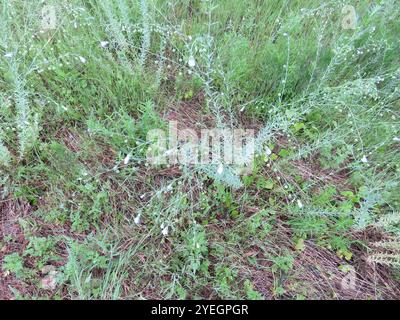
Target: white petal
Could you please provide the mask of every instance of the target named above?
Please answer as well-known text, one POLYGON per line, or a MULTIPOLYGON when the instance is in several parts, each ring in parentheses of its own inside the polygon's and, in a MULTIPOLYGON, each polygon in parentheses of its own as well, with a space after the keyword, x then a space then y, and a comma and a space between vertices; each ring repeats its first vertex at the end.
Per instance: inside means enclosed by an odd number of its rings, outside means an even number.
POLYGON ((101 41, 100 44, 102 48, 104 48, 108 46, 109 42, 107 41, 101 41))
POLYGON ((398 142, 400 142, 400 138, 399 137, 395 137, 394 136, 393 141, 398 142))
POLYGON ((222 164, 220 164, 217 170, 217 174, 220 175, 223 173, 224 168, 222 164))
POLYGON ((361 162, 366 163, 368 163, 368 160, 366 156, 364 155, 362 159, 361 158, 361 162))
POLYGON ((8 53, 7 53, 3 56, 6 58, 11 58, 13 55, 14 54, 10 52, 8 53))
POLYGON ((162 229, 162 234, 165 236, 169 235, 168 234, 168 226, 166 226, 166 227, 162 229))
POLYGON ((272 150, 268 147, 266 147, 265 152, 266 156, 268 156, 272 154, 272 150))
POLYGON ((303 207, 303 205, 301 201, 299 200, 297 200, 297 204, 300 209, 304 208, 303 207))
POLYGON ((86 63, 86 59, 83 57, 79 56, 79 59, 83 64, 86 63))
POLYGON ((188 63, 189 67, 190 67, 192 68, 196 66, 196 62, 194 57, 192 56, 191 56, 188 61, 188 63))
POLYGON ((125 157, 124 161, 124 165, 127 165, 129 163, 131 155, 129 154, 125 157))
POLYGON ((138 225, 139 223, 140 225, 140 221, 141 215, 139 214, 135 217, 134 222, 134 223, 138 225))

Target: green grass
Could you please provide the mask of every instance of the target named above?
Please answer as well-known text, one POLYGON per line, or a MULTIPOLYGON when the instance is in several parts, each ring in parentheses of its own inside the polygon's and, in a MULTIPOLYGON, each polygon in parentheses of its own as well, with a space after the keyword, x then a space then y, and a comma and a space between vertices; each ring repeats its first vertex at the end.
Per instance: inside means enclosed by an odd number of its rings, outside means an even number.
POLYGON ((400 255, 400 141, 400 41, 400 8, 396 0, 360 1, 251 0, 173 0, 97 0, 45 1, 57 10, 56 28, 42 31, 41 1, 0 1, 0 298, 11 299, 307 299, 396 299, 400 297, 399 277, 400 255), (148 148, 147 133, 153 129, 167 129, 171 113, 183 124, 205 129, 211 123, 220 128, 256 128, 256 157, 245 173, 235 166, 225 166, 223 175, 216 174, 216 166, 151 166, 145 161, 148 148), (357 14, 356 29, 342 29, 343 6, 354 5, 357 14), (342 280, 353 267, 357 274, 356 287, 344 290, 342 280), (56 285, 50 288, 43 285, 44 277, 53 277, 56 285))

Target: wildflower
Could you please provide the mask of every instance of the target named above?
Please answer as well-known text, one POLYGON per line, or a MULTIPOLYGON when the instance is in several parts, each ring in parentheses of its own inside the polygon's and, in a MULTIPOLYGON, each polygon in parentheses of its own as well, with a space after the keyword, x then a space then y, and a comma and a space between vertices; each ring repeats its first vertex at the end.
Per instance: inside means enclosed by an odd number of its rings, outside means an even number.
POLYGON ((125 158, 123 162, 125 164, 123 165, 128 165, 128 164, 130 160, 131 155, 129 153, 125 158))
POLYGON ((222 164, 220 164, 217 170, 217 174, 220 175, 223 173, 224 168, 222 164))
POLYGON ((192 56, 191 55, 188 61, 189 68, 190 67, 192 68, 196 66, 196 62, 194 57, 192 56))
POLYGON ((100 44, 101 47, 104 48, 108 46, 109 42, 107 41, 101 41, 100 44))
POLYGON ((400 142, 400 138, 399 137, 395 137, 394 136, 393 141, 398 142, 400 142))
POLYGON ((300 209, 304 208, 303 207, 303 205, 301 201, 299 200, 297 200, 297 204, 300 209))
POLYGON ((167 191, 172 191, 173 187, 173 185, 171 182, 171 184, 167 186, 167 191))
POLYGON ((362 163, 368 163, 368 160, 366 156, 364 155, 362 159, 361 160, 362 163))
POLYGON ((167 226, 163 228, 162 231, 163 236, 167 236, 168 234, 168 226, 167 226))
POLYGON ((13 55, 13 53, 9 52, 5 54, 4 57, 7 58, 11 58, 13 55))
POLYGON ((79 55, 79 59, 84 65, 86 63, 86 59, 84 57, 80 56, 79 55))
POLYGON ((138 225, 139 223, 140 225, 140 222, 141 214, 139 213, 134 219, 134 223, 138 225))
POLYGON ((266 147, 265 151, 265 155, 268 156, 272 154, 272 150, 268 147, 266 147))

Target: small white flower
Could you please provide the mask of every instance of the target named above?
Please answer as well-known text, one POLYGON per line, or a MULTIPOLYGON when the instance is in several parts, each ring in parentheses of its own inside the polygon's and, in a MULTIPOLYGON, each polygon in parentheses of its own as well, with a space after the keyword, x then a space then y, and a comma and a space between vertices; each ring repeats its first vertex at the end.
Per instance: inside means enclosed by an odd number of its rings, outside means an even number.
POLYGON ((299 200, 297 200, 297 204, 300 209, 302 209, 304 207, 302 202, 299 200))
POLYGON ((140 197, 140 199, 143 199, 145 196, 145 194, 142 194, 140 197))
POLYGON ((5 54, 4 57, 7 58, 11 58, 13 55, 13 53, 9 52, 5 54))
POLYGON ((107 41, 101 41, 100 44, 101 47, 104 48, 108 46, 109 42, 107 41))
POLYGON ((265 152, 266 156, 268 156, 272 154, 272 150, 268 147, 266 147, 265 152))
POLYGON ((188 61, 189 68, 190 67, 192 68, 196 66, 196 61, 194 57, 192 56, 191 55, 188 61))
POLYGON ((393 141, 398 142, 400 142, 400 138, 399 137, 395 137, 394 136, 393 141))
POLYGON ((139 223, 140 225, 140 220, 141 216, 139 213, 134 219, 134 223, 138 225, 139 223))
POLYGON ((173 189, 173 185, 171 182, 171 184, 167 186, 167 191, 172 191, 173 189))
POLYGON ((222 164, 220 164, 217 170, 217 174, 220 175, 223 173, 224 168, 222 164))
POLYGON ((84 65, 86 63, 86 59, 84 57, 80 56, 79 55, 79 59, 84 65))
POLYGON ((125 158, 123 162, 125 164, 123 165, 128 165, 128 164, 130 160, 131 156, 129 153, 125 158))
POLYGON ((366 156, 364 155, 362 159, 361 160, 362 163, 368 163, 368 160, 366 156))
POLYGON ((163 236, 167 236, 168 234, 168 226, 167 226, 163 228, 162 231, 163 236))

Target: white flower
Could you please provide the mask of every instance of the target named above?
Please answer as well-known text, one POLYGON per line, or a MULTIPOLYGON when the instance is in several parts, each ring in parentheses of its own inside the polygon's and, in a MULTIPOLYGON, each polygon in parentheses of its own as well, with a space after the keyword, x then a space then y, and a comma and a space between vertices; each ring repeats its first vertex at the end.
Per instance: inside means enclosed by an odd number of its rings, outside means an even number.
POLYGON ((143 199, 145 196, 145 194, 142 194, 140 197, 140 199, 143 199))
POLYGON ((172 191, 173 189, 173 183, 169 184, 167 187, 167 191, 172 191))
POLYGON ((11 58, 13 55, 13 53, 9 52, 5 54, 4 57, 7 58, 11 58))
POLYGON ((167 226, 163 228, 162 231, 163 236, 167 236, 168 234, 168 226, 167 226))
POLYGON ((128 164, 130 160, 131 155, 129 153, 125 158, 123 162, 125 164, 123 165, 128 165, 128 164))
POLYGON ((368 160, 366 156, 364 155, 362 159, 361 160, 362 163, 368 163, 368 160))
POLYGON ((223 173, 224 168, 222 164, 220 164, 217 170, 217 174, 220 175, 223 173))
POLYGON ((300 209, 302 209, 304 207, 301 201, 299 200, 297 200, 297 204, 300 209))
POLYGON ((86 59, 84 57, 80 56, 79 55, 79 59, 84 65, 86 63, 86 59))
POLYGON ((400 142, 400 138, 399 137, 395 137, 394 136, 393 141, 398 142, 400 142))
POLYGON ((103 48, 107 47, 109 43, 108 41, 100 41, 100 46, 103 48))
POLYGON ((134 223, 138 225, 139 223, 140 225, 140 220, 141 216, 139 213, 134 219, 134 223))
POLYGON ((272 154, 272 150, 268 147, 266 147, 265 151, 265 155, 268 156, 272 154))
POLYGON ((192 68, 196 66, 196 62, 194 57, 192 56, 191 55, 188 61, 189 68, 190 67, 192 68))

